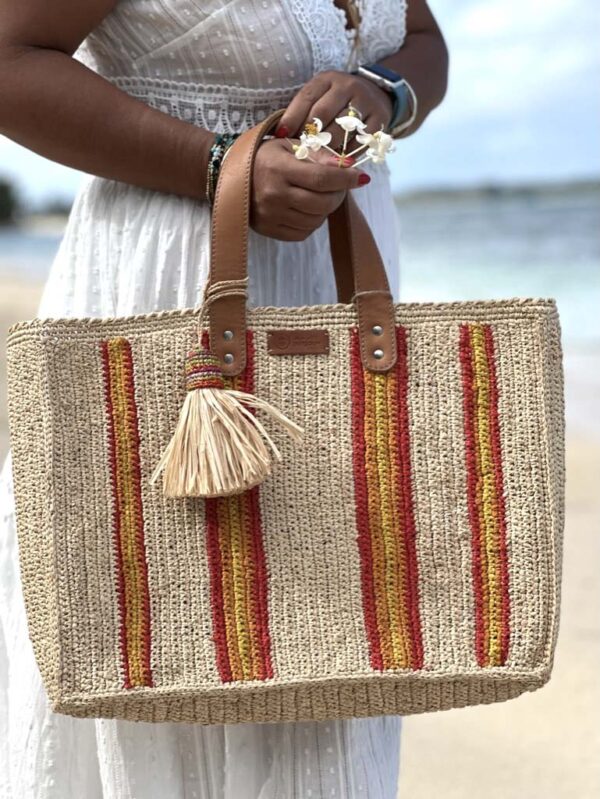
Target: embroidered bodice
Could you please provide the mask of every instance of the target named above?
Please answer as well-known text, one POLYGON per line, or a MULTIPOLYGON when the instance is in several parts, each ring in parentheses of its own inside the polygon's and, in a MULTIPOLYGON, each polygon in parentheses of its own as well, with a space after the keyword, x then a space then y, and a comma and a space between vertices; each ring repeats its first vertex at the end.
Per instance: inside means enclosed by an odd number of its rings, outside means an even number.
POLYGON ((238 131, 254 125, 272 111, 288 104, 298 89, 316 73, 330 69, 339 70, 354 69, 356 64, 376 61, 398 49, 404 41, 406 0, 359 0, 362 17, 359 45, 353 52, 354 30, 346 28, 346 13, 330 0, 121 0, 114 9, 86 39, 76 54, 77 58, 127 92, 162 111, 215 131, 238 131))

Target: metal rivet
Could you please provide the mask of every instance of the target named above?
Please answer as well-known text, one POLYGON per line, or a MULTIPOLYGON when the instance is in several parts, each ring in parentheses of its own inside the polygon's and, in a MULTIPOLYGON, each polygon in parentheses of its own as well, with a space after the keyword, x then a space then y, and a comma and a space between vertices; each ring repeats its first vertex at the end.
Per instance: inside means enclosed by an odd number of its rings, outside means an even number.
POLYGON ((234 360, 234 356, 230 353, 226 353, 223 358, 224 362, 227 364, 232 364, 234 360))
POLYGON ((233 340, 234 335, 233 331, 229 330, 224 330, 223 335, 224 340, 229 341, 233 340))
POLYGON ((373 355, 376 359, 381 360, 384 356, 384 351, 380 349, 376 349, 373 351, 373 355))
POLYGON ((379 336, 383 334, 383 330, 382 326, 378 325, 374 325, 372 328, 372 333, 377 336, 379 336))

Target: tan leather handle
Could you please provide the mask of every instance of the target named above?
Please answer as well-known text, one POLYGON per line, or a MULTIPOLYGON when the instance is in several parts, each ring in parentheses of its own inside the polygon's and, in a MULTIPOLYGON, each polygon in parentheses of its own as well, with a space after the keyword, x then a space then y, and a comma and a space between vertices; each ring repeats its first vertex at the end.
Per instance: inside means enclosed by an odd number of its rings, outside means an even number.
MULTIPOLYGON (((387 371, 396 363, 396 340, 394 330, 394 310, 386 274, 379 251, 366 221, 348 192, 346 199, 328 220, 332 255, 336 268, 336 279, 339 294, 348 295, 350 291, 345 264, 350 263, 353 276, 354 296, 358 311, 362 361, 372 371, 387 371)), ((283 109, 273 113, 260 124, 242 133, 230 149, 220 171, 212 212, 210 284, 212 290, 220 284, 235 285, 247 277, 248 236, 251 180, 254 157, 263 138, 283 114, 283 109)), ((241 293, 224 293, 213 298, 208 311, 211 349, 221 362, 225 374, 231 376, 241 373, 246 366, 246 297, 241 293)))

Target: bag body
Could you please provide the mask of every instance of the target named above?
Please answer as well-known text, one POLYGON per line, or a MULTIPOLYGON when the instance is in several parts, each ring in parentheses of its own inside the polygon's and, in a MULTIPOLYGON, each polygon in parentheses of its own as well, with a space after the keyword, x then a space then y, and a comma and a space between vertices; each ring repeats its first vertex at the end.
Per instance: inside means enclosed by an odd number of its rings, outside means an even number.
MULTIPOLYGON (((364 301, 308 308, 259 308, 241 316, 243 363, 231 367, 227 384, 267 400, 305 429, 302 444, 276 438, 283 460, 262 484, 234 496, 170 498, 150 478, 175 425, 184 395, 184 356, 198 336, 199 312, 193 309, 111 320, 37 320, 12 327, 8 340, 9 406, 21 575, 32 645, 53 710, 75 716, 208 723, 313 719, 413 713, 505 700, 542 686, 550 677, 558 627, 563 525, 563 395, 559 323, 551 300, 395 305, 388 325, 383 288, 356 287, 364 301), (385 340, 382 369, 373 363, 371 343, 385 340), (387 320, 381 333, 371 312, 387 320)), ((214 315, 202 322, 201 338, 218 344, 214 328, 225 311, 217 302, 214 315)), ((367 271, 337 238, 337 263, 348 254, 355 273, 383 270, 371 259, 367 271)), ((227 159, 232 177, 249 138, 227 159)), ((347 222, 359 219, 346 204, 347 222)), ((257 143, 269 120, 250 143, 257 143)))

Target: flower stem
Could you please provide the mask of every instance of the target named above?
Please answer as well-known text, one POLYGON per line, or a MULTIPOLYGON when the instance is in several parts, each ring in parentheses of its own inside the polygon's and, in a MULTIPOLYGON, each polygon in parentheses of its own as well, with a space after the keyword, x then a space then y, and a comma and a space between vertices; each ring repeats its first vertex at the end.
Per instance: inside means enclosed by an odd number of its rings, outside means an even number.
POLYGON ((322 147, 330 152, 337 157, 340 158, 342 157, 341 154, 329 146, 323 143, 322 147))
POLYGON ((369 145, 367 144, 363 144, 359 146, 359 147, 352 151, 347 154, 346 153, 346 157, 351 157, 362 150, 369 147, 369 145))

